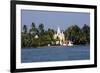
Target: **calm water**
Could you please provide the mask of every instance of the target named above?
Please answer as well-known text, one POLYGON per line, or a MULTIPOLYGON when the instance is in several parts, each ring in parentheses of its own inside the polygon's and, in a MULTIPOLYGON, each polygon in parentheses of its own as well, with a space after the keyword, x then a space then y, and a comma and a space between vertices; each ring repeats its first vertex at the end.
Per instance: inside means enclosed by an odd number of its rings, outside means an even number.
POLYGON ((39 62, 54 61, 63 61, 67 60, 65 61, 70 60, 86 60, 90 58, 90 46, 88 45, 86 46, 79 46, 65 47, 67 46, 59 47, 49 47, 35 48, 26 48, 21 50, 21 61, 22 63, 33 62, 39 62))

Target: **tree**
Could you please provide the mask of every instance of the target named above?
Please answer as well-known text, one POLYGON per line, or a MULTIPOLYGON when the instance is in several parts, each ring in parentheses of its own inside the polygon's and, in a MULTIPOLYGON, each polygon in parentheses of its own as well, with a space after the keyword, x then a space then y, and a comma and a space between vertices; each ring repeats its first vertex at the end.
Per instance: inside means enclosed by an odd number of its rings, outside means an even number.
POLYGON ((32 27, 34 30, 35 26, 35 23, 32 22, 32 27))
POLYGON ((30 28, 30 32, 34 37, 37 33, 38 35, 38 30, 35 26, 35 23, 32 22, 31 29, 30 28))
POLYGON ((27 26, 25 25, 24 24, 23 29, 23 30, 26 35, 27 31, 27 26))
POLYGON ((45 25, 41 24, 39 26, 39 32, 42 33, 44 32, 44 26, 45 25))
POLYGON ((80 28, 76 25, 74 25, 70 26, 67 30, 65 30, 64 34, 65 32, 66 39, 67 37, 69 41, 70 40, 74 42, 75 44, 78 43, 79 39, 80 32, 80 28))
POLYGON ((53 42, 53 39, 54 41, 53 36, 55 32, 54 30, 49 28, 48 30, 48 34, 49 34, 52 40, 53 42))
POLYGON ((82 29, 82 30, 85 34, 89 34, 90 30, 90 27, 87 25, 85 23, 82 29))
POLYGON ((30 32, 32 34, 36 33, 35 32, 35 23, 32 22, 30 32))
POLYGON ((89 43, 90 43, 90 27, 88 25, 84 24, 83 28, 82 26, 82 31, 83 37, 84 37, 86 42, 89 43))

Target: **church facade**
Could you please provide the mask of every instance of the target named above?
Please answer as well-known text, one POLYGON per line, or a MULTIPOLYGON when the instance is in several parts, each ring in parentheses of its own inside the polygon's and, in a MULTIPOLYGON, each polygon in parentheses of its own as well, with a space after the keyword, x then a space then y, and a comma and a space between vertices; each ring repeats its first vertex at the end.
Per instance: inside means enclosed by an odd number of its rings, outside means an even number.
POLYGON ((57 33, 54 34, 54 39, 56 40, 56 44, 62 45, 66 45, 65 34, 64 36, 63 30, 62 32, 58 26, 57 33))

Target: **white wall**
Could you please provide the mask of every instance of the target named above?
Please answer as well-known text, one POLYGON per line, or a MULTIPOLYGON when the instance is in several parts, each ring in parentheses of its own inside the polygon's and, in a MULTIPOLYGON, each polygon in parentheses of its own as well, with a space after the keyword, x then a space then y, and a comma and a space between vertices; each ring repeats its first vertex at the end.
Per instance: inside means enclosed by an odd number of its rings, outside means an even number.
MULTIPOLYGON (((0 0, 0 73, 10 73, 10 0, 0 0)), ((56 73, 54 72, 63 73, 87 73, 85 72, 92 73, 99 73, 100 71, 100 47, 99 42, 100 44, 100 38, 98 38, 98 67, 96 68, 91 68, 77 69, 63 70, 48 71, 36 72, 37 73, 56 73)), ((83 4, 87 4, 94 5, 98 4, 98 37, 100 37, 100 32, 99 34, 100 28, 99 29, 100 25, 100 19, 99 21, 100 17, 99 18, 100 14, 100 7, 99 3, 100 4, 99 0, 33 0, 36 1, 43 1, 48 2, 46 1, 50 2, 54 2, 65 3, 70 3, 83 4)))

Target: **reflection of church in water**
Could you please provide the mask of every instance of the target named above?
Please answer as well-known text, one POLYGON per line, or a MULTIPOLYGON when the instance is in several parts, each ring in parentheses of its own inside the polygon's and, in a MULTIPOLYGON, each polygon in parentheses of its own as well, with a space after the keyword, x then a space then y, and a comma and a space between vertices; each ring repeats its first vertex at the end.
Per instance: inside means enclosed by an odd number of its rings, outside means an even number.
POLYGON ((56 44, 64 45, 68 46, 72 46, 73 45, 71 41, 66 40, 65 36, 62 30, 61 32, 59 27, 58 26, 57 32, 58 33, 54 34, 54 39, 56 39, 56 44))

